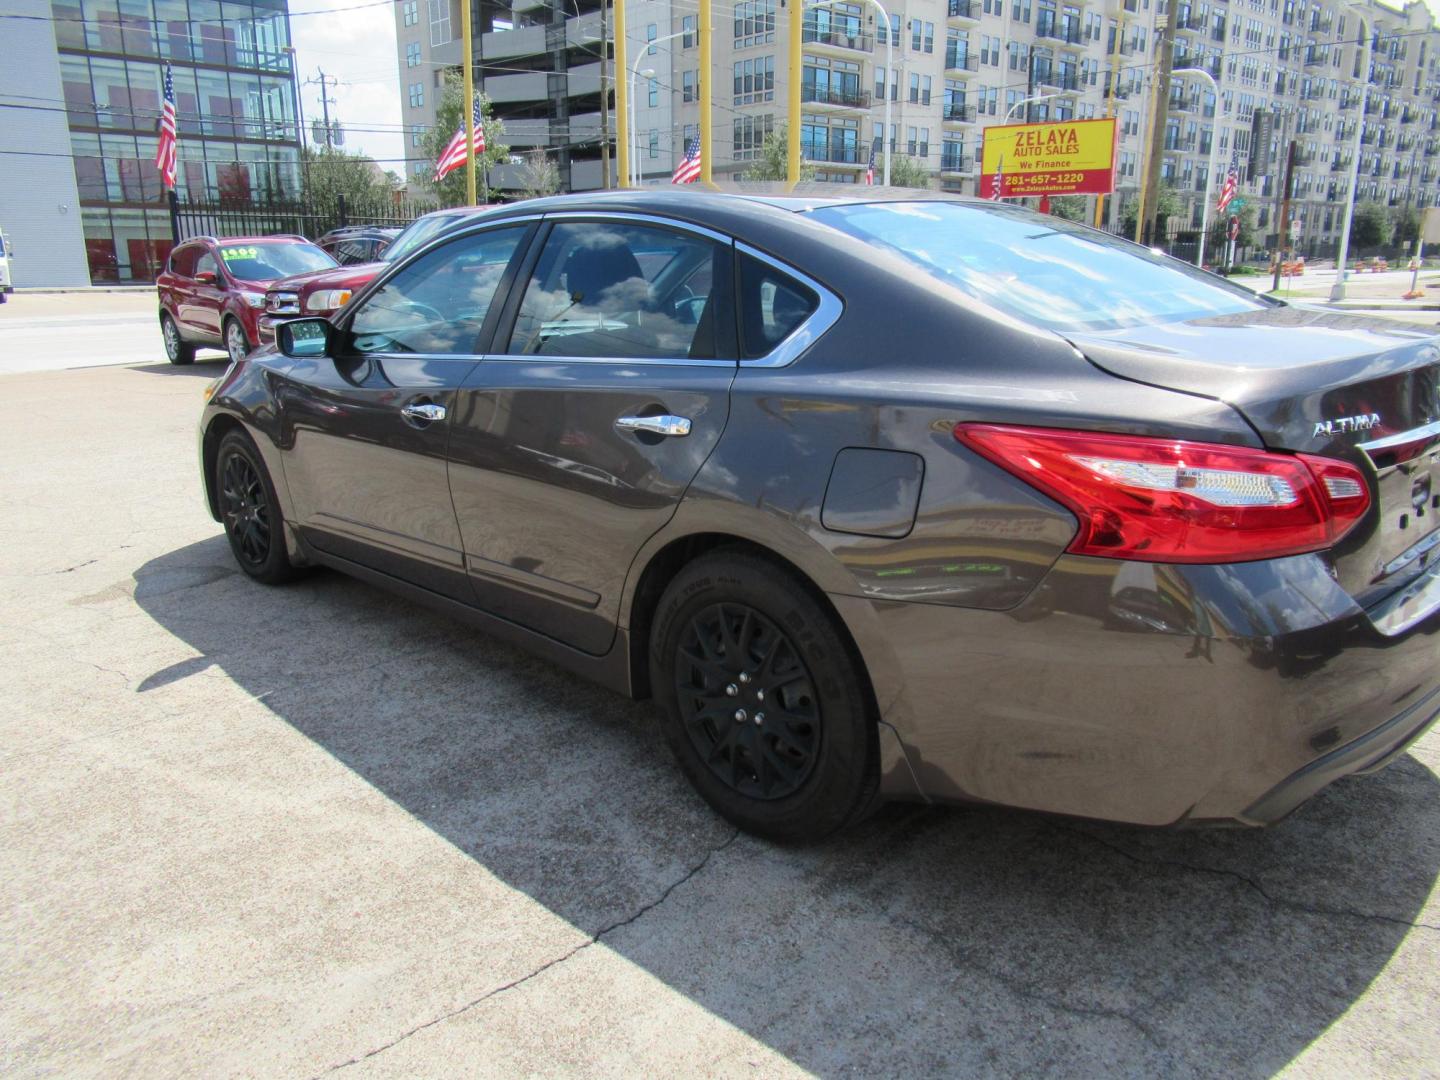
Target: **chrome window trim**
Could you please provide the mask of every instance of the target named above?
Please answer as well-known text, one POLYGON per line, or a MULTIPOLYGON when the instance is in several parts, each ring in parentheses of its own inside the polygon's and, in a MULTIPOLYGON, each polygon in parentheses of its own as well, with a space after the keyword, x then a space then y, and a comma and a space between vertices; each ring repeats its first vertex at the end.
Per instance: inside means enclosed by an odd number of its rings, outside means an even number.
POLYGON ((570 356, 543 354, 528 354, 494 353, 482 357, 487 362, 497 362, 559 364, 605 364, 622 367, 629 366, 711 366, 735 368, 738 362, 734 359, 712 358, 653 358, 570 356))
POLYGON ((593 211, 565 211, 546 213, 544 217, 546 221, 570 221, 581 220, 614 221, 655 225, 697 234, 727 246, 736 245, 734 238, 703 226, 661 215, 636 212, 616 212, 597 210, 593 211))
POLYGON ((769 353, 757 359, 741 359, 741 368, 781 368, 790 365, 805 352, 839 320, 844 310, 843 301, 826 287, 804 273, 769 255, 742 242, 735 241, 736 251, 751 256, 811 289, 819 299, 816 310, 769 353))

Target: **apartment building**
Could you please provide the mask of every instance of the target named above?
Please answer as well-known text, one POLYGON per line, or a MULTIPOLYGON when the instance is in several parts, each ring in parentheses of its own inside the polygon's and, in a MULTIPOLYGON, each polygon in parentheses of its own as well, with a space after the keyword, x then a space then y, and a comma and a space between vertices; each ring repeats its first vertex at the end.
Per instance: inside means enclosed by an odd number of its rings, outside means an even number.
MULTIPOLYGON (((1167 27, 1173 29, 1175 69, 1165 122, 1161 175, 1182 197, 1182 224, 1199 225, 1213 139, 1216 147, 1216 189, 1233 158, 1240 167, 1244 197, 1256 205, 1261 230, 1275 230, 1286 147, 1297 140, 1294 228, 1305 246, 1323 246, 1337 239, 1349 184, 1355 134, 1360 131, 1360 199, 1416 208, 1440 204, 1440 72, 1440 30, 1420 0, 1397 9, 1369 0, 1091 0, 892 0, 883 17, 872 3, 836 2, 807 13, 803 31, 801 149, 823 181, 862 182, 873 146, 881 172, 883 145, 921 164, 943 190, 974 193, 983 128, 1003 122, 1117 118, 1117 198, 1106 202, 1112 222, 1138 191, 1148 138, 1156 68, 1167 27), (1273 120, 1268 153, 1250 143, 1257 110, 1273 120), (1359 107, 1368 37, 1371 59, 1366 107, 1359 107), (885 131, 884 106, 888 95, 892 115, 885 131)), ((789 10, 777 0, 714 0, 714 174, 718 180, 743 173, 786 117, 789 10)), ((643 182, 665 182, 699 124, 698 5, 695 0, 628 0, 629 70, 635 116, 633 149, 643 182)), ((518 0, 505 32, 535 34, 521 25, 537 18, 587 25, 595 16, 582 2, 567 15, 562 3, 527 8, 518 0)), ((524 104, 546 115, 554 138, 557 84, 552 73, 525 90, 524 104)), ((542 65, 534 45, 504 52, 506 64, 542 65)), ((489 31, 484 46, 500 56, 505 35, 489 31)), ((563 64, 577 60, 568 36, 563 64)), ((492 87, 511 75, 494 73, 486 79, 492 87)))

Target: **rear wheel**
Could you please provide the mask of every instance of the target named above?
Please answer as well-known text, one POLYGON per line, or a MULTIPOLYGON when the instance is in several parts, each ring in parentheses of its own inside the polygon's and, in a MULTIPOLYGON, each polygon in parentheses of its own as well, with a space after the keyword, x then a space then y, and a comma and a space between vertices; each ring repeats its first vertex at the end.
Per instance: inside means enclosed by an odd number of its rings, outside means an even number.
POLYGON ((222 522, 234 556, 246 574, 264 584, 280 584, 298 577, 301 571, 291 564, 286 548, 283 517, 270 479, 254 442, 242 430, 232 430, 223 437, 217 452, 215 482, 222 522))
POLYGON ((660 601, 651 642, 655 692, 664 712, 664 735, 688 778, 720 815, 749 832, 784 841, 816 841, 861 816, 873 803, 878 785, 876 730, 863 680, 851 658, 836 618, 787 571, 760 556, 738 551, 708 555, 682 569, 660 601))
POLYGON ((232 363, 237 363, 243 360, 250 350, 250 344, 243 327, 237 319, 231 318, 226 320, 224 338, 226 350, 232 363))
POLYGON ((195 357, 195 347, 185 342, 180 335, 177 325, 168 313, 162 313, 160 320, 164 345, 169 362, 176 365, 186 365, 192 363, 195 357))

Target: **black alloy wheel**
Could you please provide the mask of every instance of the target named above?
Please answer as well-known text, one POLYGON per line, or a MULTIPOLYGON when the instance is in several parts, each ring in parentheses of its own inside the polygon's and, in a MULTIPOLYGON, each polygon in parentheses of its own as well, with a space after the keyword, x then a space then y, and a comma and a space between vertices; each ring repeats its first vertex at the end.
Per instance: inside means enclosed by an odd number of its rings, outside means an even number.
POLYGON ((698 611, 691 619, 680 641, 674 672, 676 694, 688 739, 713 774, 739 794, 768 801, 791 795, 807 780, 815 766, 823 733, 813 681, 793 642, 765 615, 742 603, 719 603, 698 611))
POLYGON ((283 516, 264 465, 250 437, 241 430, 233 430, 222 438, 217 455, 215 477, 217 499, 222 523, 233 554, 246 575, 267 584, 279 584, 298 576, 299 571, 290 561, 285 542, 283 516))
POLYGON ((688 779, 719 814, 744 830, 779 841, 814 842, 861 818, 879 802, 879 741, 872 697, 860 660, 837 614, 793 570, 753 548, 722 548, 697 558, 677 572, 658 601, 649 637, 651 684, 663 712, 662 733, 688 779))

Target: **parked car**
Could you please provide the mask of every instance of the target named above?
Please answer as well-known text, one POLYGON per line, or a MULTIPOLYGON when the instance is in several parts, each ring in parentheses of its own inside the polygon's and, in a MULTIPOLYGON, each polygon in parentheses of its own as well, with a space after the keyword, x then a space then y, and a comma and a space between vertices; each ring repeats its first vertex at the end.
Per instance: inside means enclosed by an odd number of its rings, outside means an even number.
POLYGON ((332 255, 341 266, 374 262, 402 230, 397 227, 351 226, 328 231, 315 242, 321 249, 332 255))
POLYGON ((311 564, 331 566, 469 621, 621 691, 660 703, 663 736, 699 793, 735 825, 777 839, 822 837, 884 798, 991 803, 1150 825, 1276 822, 1334 778, 1386 765, 1436 719, 1440 693, 1440 339, 1433 329, 1284 305, 1102 232, 1005 204, 914 194, 888 201, 866 191, 841 199, 762 199, 687 192, 594 194, 529 201, 469 219, 392 264, 336 317, 284 323, 278 345, 233 367, 206 404, 201 427, 206 496, 242 570, 260 583, 283 583, 311 564))
POLYGON ((193 363, 196 347, 207 346, 225 349, 233 362, 241 359, 260 340, 258 323, 267 285, 274 280, 301 272, 335 267, 335 260, 315 245, 299 236, 218 238, 197 237, 174 247, 157 282, 160 325, 168 359, 174 364, 193 363))
POLYGON ((258 324, 259 340, 267 343, 274 340, 274 324, 287 318, 303 315, 329 316, 348 302, 351 296, 384 269, 387 263, 399 260, 450 226, 490 208, 483 206, 434 211, 418 218, 397 235, 375 261, 349 265, 291 276, 273 284, 265 294, 265 312, 258 324))

